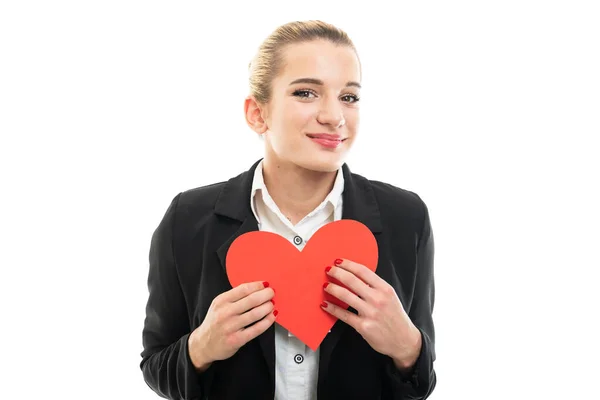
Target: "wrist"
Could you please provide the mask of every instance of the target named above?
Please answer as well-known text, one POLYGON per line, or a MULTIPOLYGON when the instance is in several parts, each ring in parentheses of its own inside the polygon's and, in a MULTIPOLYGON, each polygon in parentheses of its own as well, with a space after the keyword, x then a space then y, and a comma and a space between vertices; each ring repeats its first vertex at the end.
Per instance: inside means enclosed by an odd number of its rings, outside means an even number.
POLYGON ((194 331, 189 335, 188 342, 188 350, 191 362, 195 368, 198 372, 203 372, 207 370, 213 362, 205 353, 203 344, 198 332, 194 331))
POLYGON ((415 364, 420 354, 422 346, 422 340, 421 333, 418 328, 414 327, 408 341, 411 344, 408 346, 409 350, 395 355, 391 357, 393 360, 396 367, 400 370, 404 372, 411 370, 415 364))

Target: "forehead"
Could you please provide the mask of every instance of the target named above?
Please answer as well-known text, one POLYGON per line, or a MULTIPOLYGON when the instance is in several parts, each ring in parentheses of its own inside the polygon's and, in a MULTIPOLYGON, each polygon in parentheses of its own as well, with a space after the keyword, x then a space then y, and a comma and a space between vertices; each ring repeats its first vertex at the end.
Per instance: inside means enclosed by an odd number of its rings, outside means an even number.
POLYGON ((323 80, 326 84, 339 84, 343 85, 349 81, 353 81, 360 82, 360 66, 356 53, 351 47, 343 45, 338 46, 328 41, 321 41, 315 41, 290 45, 286 47, 283 53, 284 62, 283 68, 278 77, 280 82, 286 85, 293 80, 297 78, 315 78, 323 80))

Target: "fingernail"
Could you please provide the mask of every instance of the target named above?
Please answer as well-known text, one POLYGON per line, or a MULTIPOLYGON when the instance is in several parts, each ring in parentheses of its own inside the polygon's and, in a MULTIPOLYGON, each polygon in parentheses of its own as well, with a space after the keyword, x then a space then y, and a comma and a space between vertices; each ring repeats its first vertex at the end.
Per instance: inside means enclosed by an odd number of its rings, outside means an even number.
POLYGON ((269 282, 265 281, 264 280, 263 284, 265 288, 269 287, 269 282))
POLYGON ((331 266, 327 266, 325 270, 326 274, 327 273, 330 271, 332 267, 331 266))
POLYGON ((325 287, 326 289, 329 284, 329 282, 325 282, 323 285, 324 290, 325 289, 325 287))
POLYGON ((334 262, 334 263, 336 266, 341 264, 341 263, 344 261, 340 259, 336 259, 334 262))
POLYGON ((321 307, 326 308, 327 307, 327 303, 326 302, 322 302, 321 305, 321 307))
POLYGON ((278 314, 278 310, 274 310, 273 315, 274 313, 275 318, 278 314))
POLYGON ((273 304, 274 305, 275 304, 274 300, 270 300, 273 304))

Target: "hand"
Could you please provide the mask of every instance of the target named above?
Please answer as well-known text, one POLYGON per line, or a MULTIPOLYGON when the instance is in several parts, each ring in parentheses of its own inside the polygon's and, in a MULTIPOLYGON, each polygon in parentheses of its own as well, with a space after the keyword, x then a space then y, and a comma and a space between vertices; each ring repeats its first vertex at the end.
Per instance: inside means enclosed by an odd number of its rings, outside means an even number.
POLYGON ((348 260, 336 260, 336 266, 327 267, 327 274, 347 287, 343 287, 330 282, 325 284, 325 291, 358 311, 358 315, 329 302, 324 302, 321 308, 354 328, 369 344, 372 348, 380 353, 391 357, 398 368, 410 368, 417 359, 422 345, 420 332, 412 322, 403 307, 393 287, 365 266, 348 260))
POLYGON ((190 334, 188 344, 191 361, 199 371, 205 370, 214 361, 227 359, 234 355, 241 347, 264 332, 274 323, 277 312, 274 308, 273 296, 275 291, 265 282, 254 282, 243 284, 219 295, 213 301, 202 324, 190 334))

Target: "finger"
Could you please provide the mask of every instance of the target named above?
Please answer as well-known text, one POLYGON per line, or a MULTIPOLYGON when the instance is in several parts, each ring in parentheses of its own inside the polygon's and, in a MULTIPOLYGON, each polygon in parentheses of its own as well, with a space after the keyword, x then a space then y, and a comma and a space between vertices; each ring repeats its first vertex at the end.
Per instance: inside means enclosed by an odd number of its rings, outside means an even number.
POLYGON ((324 301, 322 305, 322 309, 329 313, 340 320, 351 326, 358 331, 360 320, 359 316, 340 307, 332 303, 324 301))
POLYGON ((357 310, 361 314, 366 314, 368 310, 368 305, 365 301, 349 290, 334 283, 326 282, 324 285, 324 290, 328 293, 345 303, 357 310))
POLYGON ((374 293, 374 289, 369 286, 369 285, 359 278, 353 273, 346 269, 339 267, 332 266, 325 269, 328 276, 335 279, 344 285, 361 298, 367 301, 371 300, 374 293))
POLYGON ((334 263, 334 265, 351 273, 357 277, 369 286, 376 289, 380 289, 385 286, 386 282, 374 272, 365 266, 361 264, 345 259, 341 259, 341 263, 334 263))
POLYGON ((231 304, 230 315, 239 315, 244 313, 272 299, 274 295, 273 288, 267 287, 253 293, 231 304))
POLYGON ((277 309, 271 313, 258 322, 251 326, 239 332, 243 345, 255 338, 266 331, 275 321, 277 313, 277 309))
POLYGON ((242 284, 222 294, 221 295, 221 299, 226 302, 230 302, 232 303, 246 297, 251 294, 255 292, 263 289, 269 286, 268 282, 256 281, 242 284))
POLYGON ((254 323, 260 320, 266 316, 274 310, 274 302, 268 301, 256 307, 255 307, 244 313, 240 315, 233 317, 232 322, 232 327, 234 331, 241 330, 239 329, 245 328, 254 323))

